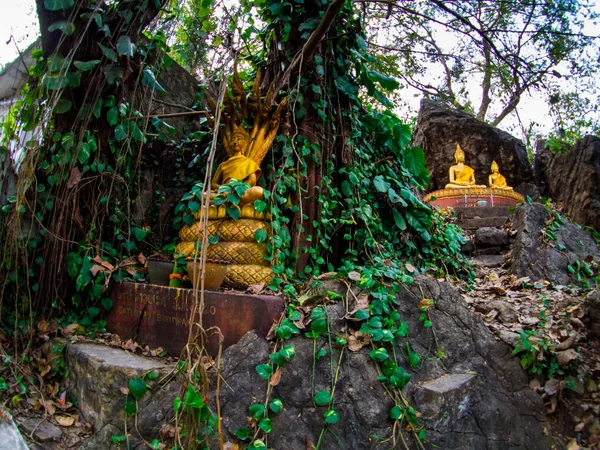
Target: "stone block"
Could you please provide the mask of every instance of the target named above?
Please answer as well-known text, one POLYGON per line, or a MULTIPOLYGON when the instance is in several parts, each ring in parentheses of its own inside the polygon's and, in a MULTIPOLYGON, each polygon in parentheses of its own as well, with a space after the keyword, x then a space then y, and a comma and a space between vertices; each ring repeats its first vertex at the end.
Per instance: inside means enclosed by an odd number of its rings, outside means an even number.
POLYGON ((476 375, 462 373, 460 374, 450 374, 422 384, 415 389, 414 397, 416 402, 416 408, 422 415, 424 419, 449 421, 458 419, 467 413, 470 402, 470 397, 469 392, 474 379, 476 375))
MULTIPOLYGON (((155 382, 144 378, 150 388, 144 397, 138 401, 137 430, 146 438, 158 433, 163 424, 172 416, 174 398, 178 395, 180 385, 176 382, 163 382, 165 376, 173 370, 173 366, 159 361, 131 354, 123 350, 94 344, 69 344, 65 350, 65 360, 69 373, 67 391, 77 398, 79 409, 84 419, 93 425, 96 430, 103 429, 105 425, 110 424, 123 429, 125 419, 124 408, 127 396, 122 390, 128 388, 130 380, 143 377, 151 372, 157 375, 155 382)), ((127 427, 133 430, 133 421, 127 427)), ((133 401, 130 395, 128 400, 133 401)))
POLYGON ((459 219, 456 220, 456 225, 462 228, 471 230, 478 229, 484 227, 501 227, 505 225, 507 221, 507 217, 487 217, 485 218, 481 218, 459 219))
MULTIPOLYGON (((193 289, 179 289, 147 284, 119 283, 112 290, 113 308, 107 319, 107 328, 110 332, 118 334, 122 339, 132 339, 155 348, 161 347, 167 350, 170 355, 178 355, 188 342, 189 324, 195 302, 195 294, 193 289)), ((202 318, 204 328, 218 327, 224 336, 223 349, 238 342, 249 330, 256 330, 260 337, 265 337, 275 320, 279 318, 285 307, 283 298, 275 296, 242 294, 241 293, 204 291, 204 312, 202 318)), ((218 337, 215 333, 208 341, 206 346, 210 355, 217 356, 219 346, 218 337)))
POLYGON ((478 247, 481 246, 509 246, 509 235, 507 231, 492 227, 483 227, 476 230, 475 235, 475 243, 478 247))
POLYGON ((20 423, 19 426, 25 435, 30 436, 36 441, 41 443, 54 442, 59 442, 62 438, 63 434, 60 428, 42 418, 30 418, 20 423))
POLYGON ((471 263, 476 267, 482 267, 495 268, 500 267, 504 264, 505 258, 503 255, 480 255, 474 258, 471 258, 471 263))
POLYGON ((459 207, 454 208, 454 213, 458 219, 482 218, 495 217, 508 217, 509 213, 509 207, 497 206, 499 207, 472 208, 459 207))
POLYGON ((29 448, 25 442, 10 413, 3 408, 0 408, 0 448, 10 450, 29 450, 29 448))

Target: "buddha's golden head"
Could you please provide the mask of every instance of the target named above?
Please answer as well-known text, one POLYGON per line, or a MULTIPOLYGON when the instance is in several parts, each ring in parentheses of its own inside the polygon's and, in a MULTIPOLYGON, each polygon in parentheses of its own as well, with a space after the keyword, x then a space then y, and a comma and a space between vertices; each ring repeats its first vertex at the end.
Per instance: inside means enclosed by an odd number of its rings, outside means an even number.
POLYGON ((460 163, 465 161, 465 154, 463 150, 461 148, 459 144, 457 144, 456 150, 454 154, 454 156, 456 163, 460 163))
POLYGON ((494 173, 498 173, 499 171, 499 167, 495 160, 493 161, 491 165, 491 171, 494 173))
POLYGON ((249 135, 243 126, 234 126, 229 138, 230 153, 235 154, 240 152, 244 153, 248 144, 249 140, 249 135))

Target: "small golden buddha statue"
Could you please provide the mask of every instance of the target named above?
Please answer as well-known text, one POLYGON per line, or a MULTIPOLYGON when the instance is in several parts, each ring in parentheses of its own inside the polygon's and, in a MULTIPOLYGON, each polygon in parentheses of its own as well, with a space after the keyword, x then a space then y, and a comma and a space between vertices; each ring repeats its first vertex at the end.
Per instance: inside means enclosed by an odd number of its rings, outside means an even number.
POLYGON ((450 182, 445 187, 446 189, 463 188, 485 188, 485 186, 477 185, 475 183, 474 169, 464 164, 465 158, 465 154, 458 143, 454 156, 456 164, 450 167, 449 172, 449 178, 450 182))
POLYGON ((492 174, 489 175, 488 180, 490 188, 504 189, 508 190, 512 190, 513 188, 507 185, 505 177, 499 173, 499 166, 494 160, 491 165, 492 174))
POLYGON ((248 145, 249 135, 243 127, 236 127, 229 137, 230 157, 219 165, 212 179, 211 186, 212 190, 217 190, 220 185, 228 183, 232 179, 247 182, 251 187, 244 194, 241 199, 240 206, 263 198, 263 188, 256 185, 258 180, 261 175, 261 170, 258 164, 252 159, 245 155, 248 145))

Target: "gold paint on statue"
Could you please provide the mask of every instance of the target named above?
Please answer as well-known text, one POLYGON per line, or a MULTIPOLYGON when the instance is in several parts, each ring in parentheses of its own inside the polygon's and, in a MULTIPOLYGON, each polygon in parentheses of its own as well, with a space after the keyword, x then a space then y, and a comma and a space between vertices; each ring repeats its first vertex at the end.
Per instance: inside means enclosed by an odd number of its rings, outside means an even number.
POLYGON ((456 149, 454 156, 456 164, 450 167, 449 172, 449 182, 445 187, 446 189, 465 188, 484 188, 487 186, 477 185, 475 183, 474 169, 464 164, 465 158, 465 154, 458 143, 456 149))
POLYGON ((489 175, 488 179, 490 188, 502 189, 509 190, 513 190, 513 188, 507 185, 505 177, 499 173, 499 166, 494 160, 491 165, 492 174, 489 175))
MULTIPOLYGON (((217 206, 210 204, 208 213, 207 235, 219 237, 219 242, 207 247, 207 261, 228 267, 223 286, 243 290, 251 285, 262 283, 269 284, 274 277, 268 260, 264 259, 267 255, 266 244, 256 243, 254 232, 260 229, 269 232, 271 217, 269 213, 255 211, 254 201, 265 198, 263 188, 257 185, 261 172, 260 166, 277 134, 283 109, 286 103, 285 98, 277 107, 273 107, 274 89, 272 85, 264 97, 260 97, 260 71, 255 79, 251 94, 247 97, 235 66, 231 88, 232 96, 225 96, 222 114, 224 126, 219 130, 220 137, 228 156, 217 168, 211 182, 211 202, 216 197, 218 188, 234 179, 248 183, 250 187, 243 195, 239 204, 240 214, 239 220, 235 221, 227 215, 226 205, 217 206), (243 123, 253 123, 252 130, 245 130, 243 123)), ((200 228, 200 210, 194 215, 197 221, 191 226, 182 228, 179 236, 181 240, 175 251, 188 257, 198 252, 195 245, 202 232, 200 228)), ((214 114, 216 110, 216 103, 207 94, 207 101, 214 114)), ((214 122, 208 116, 209 123, 214 122)))

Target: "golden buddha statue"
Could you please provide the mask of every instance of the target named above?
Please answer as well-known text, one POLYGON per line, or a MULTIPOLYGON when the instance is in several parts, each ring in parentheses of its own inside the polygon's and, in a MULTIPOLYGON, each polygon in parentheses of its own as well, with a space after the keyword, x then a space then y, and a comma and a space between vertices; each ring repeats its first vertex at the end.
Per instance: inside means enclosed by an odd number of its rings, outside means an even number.
MULTIPOLYGON (((267 259, 267 244, 256 240, 256 232, 261 229, 268 235, 271 231, 271 215, 263 210, 257 211, 254 206, 254 201, 264 198, 264 189, 256 185, 261 175, 260 165, 275 139, 279 126, 281 113, 286 103, 285 99, 278 105, 273 105, 274 89, 272 84, 265 97, 260 95, 260 71, 257 75, 251 93, 247 96, 235 66, 230 95, 226 95, 221 116, 223 125, 218 132, 228 157, 219 165, 212 178, 211 183, 210 203, 208 211, 207 235, 219 237, 217 243, 209 245, 206 250, 206 261, 227 268, 223 284, 226 288, 245 289, 250 285, 263 283, 267 286, 273 278, 271 264, 267 259), (229 183, 233 179, 246 182, 251 186, 243 195, 237 208, 239 209, 239 218, 235 220, 227 214, 227 205, 215 205, 213 202, 221 185, 229 183), (244 128, 244 124, 252 124, 248 130, 244 128)), ((175 252, 191 258, 197 252, 196 245, 203 238, 204 226, 200 220, 200 210, 195 213, 196 222, 189 226, 184 226, 179 233, 180 241, 176 248, 175 252)), ((207 102, 214 115, 217 107, 214 100, 207 95, 207 102)), ((208 123, 213 125, 213 119, 207 114, 208 123)))
POLYGON ((243 127, 238 127, 231 135, 229 141, 232 154, 229 158, 219 165, 215 173, 212 178, 211 188, 217 191, 220 185, 228 183, 233 179, 246 182, 251 186, 244 194, 241 199, 240 205, 247 204, 259 199, 263 198, 263 188, 256 185, 261 174, 261 170, 258 164, 252 159, 244 155, 248 146, 249 136, 243 127))
POLYGON ((491 165, 492 174, 489 175, 488 180, 490 188, 504 189, 508 190, 512 190, 513 188, 507 185, 505 177, 499 173, 499 166, 494 160, 491 165))
POLYGON ((454 156, 456 164, 450 167, 449 172, 449 178, 450 182, 445 187, 446 189, 465 188, 485 188, 485 186, 475 184, 474 169, 464 164, 465 158, 465 154, 458 143, 456 149, 454 156))

